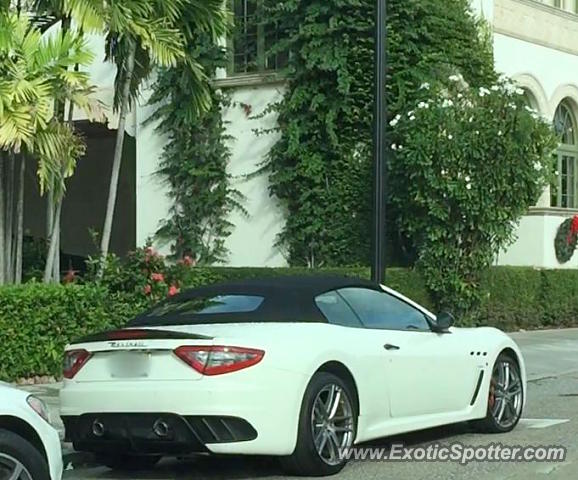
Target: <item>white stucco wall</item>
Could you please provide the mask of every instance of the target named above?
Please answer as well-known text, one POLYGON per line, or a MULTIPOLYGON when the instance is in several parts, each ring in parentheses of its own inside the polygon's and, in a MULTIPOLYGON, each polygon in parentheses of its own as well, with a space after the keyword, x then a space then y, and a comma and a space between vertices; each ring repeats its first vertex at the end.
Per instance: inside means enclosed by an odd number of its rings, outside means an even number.
MULTIPOLYGON (((242 202, 246 212, 234 211, 228 220, 235 226, 230 237, 226 241, 226 246, 230 253, 227 264, 233 266, 283 266, 287 262, 274 246, 276 238, 283 225, 283 216, 276 202, 269 196, 267 174, 247 180, 246 176, 256 171, 277 139, 276 134, 256 135, 255 130, 274 127, 276 119, 273 114, 257 119, 251 118, 261 112, 272 102, 279 100, 282 94, 281 86, 276 85, 245 87, 227 91, 231 96, 231 106, 225 110, 223 118, 227 125, 227 133, 230 137, 231 160, 229 164, 229 172, 233 178, 233 186, 245 196, 242 202), (246 114, 243 104, 251 106, 252 114, 246 114)), ((137 216, 137 245, 143 245, 149 238, 153 238, 162 220, 167 217, 171 201, 166 195, 167 187, 156 174, 166 139, 159 136, 155 131, 155 123, 145 123, 154 109, 146 105, 147 94, 145 94, 136 112, 137 172, 136 200, 137 216)), ((166 247, 160 250, 166 252, 166 247)))
POLYGON ((271 128, 277 122, 273 113, 259 119, 253 119, 246 114, 242 104, 249 105, 252 110, 252 115, 259 115, 270 103, 280 100, 282 96, 282 85, 268 85, 256 87, 244 87, 230 91, 232 98, 231 106, 224 113, 224 119, 228 124, 228 132, 231 137, 230 146, 232 155, 228 170, 234 178, 234 186, 246 197, 243 204, 247 212, 247 216, 240 212, 234 212, 229 219, 236 227, 225 243, 230 252, 229 265, 234 266, 264 266, 273 267, 286 265, 286 260, 274 246, 277 236, 284 224, 284 216, 276 201, 269 196, 267 174, 250 179, 243 178, 257 170, 278 138, 276 134, 256 135, 254 131, 264 128, 271 128))
MULTIPOLYGON (((156 108, 146 104, 151 94, 151 89, 145 89, 136 111, 135 118, 137 159, 136 166, 136 240, 137 246, 143 246, 149 239, 153 239, 163 219, 167 218, 171 203, 166 194, 168 187, 156 173, 159 168, 159 164, 167 139, 155 132, 158 122, 147 121, 154 112, 156 108)), ((168 254, 168 244, 160 250, 168 254)))
MULTIPOLYGON (((525 88, 529 89, 536 99, 541 115, 552 121, 557 106, 562 100, 570 98, 578 106, 578 56, 556 49, 547 47, 502 34, 496 34, 494 40, 496 69, 519 81, 525 88)), ((546 211, 541 215, 533 214, 523 218, 517 231, 518 239, 509 249, 498 257, 498 264, 520 266, 527 265, 545 268, 578 268, 578 255, 566 264, 560 265, 555 257, 554 238, 561 223, 575 212, 569 211, 565 214, 552 214, 546 211)), ((549 191, 547 190, 539 201, 537 206, 547 210, 550 205, 549 191)))
POLYGON ((539 112, 551 120, 559 103, 568 95, 578 103, 578 56, 562 51, 546 47, 501 34, 496 34, 494 40, 496 70, 516 79, 529 77, 536 82, 535 88, 528 86, 537 98, 543 97, 547 110, 539 112))
POLYGON ((556 258, 554 246, 554 242, 555 236, 561 223, 569 217, 561 215, 530 215, 523 218, 517 231, 518 239, 506 252, 502 252, 498 257, 497 262, 500 265, 525 266, 531 266, 543 268, 558 268, 563 269, 578 268, 578 255, 574 255, 572 259, 565 264, 559 264, 556 258))

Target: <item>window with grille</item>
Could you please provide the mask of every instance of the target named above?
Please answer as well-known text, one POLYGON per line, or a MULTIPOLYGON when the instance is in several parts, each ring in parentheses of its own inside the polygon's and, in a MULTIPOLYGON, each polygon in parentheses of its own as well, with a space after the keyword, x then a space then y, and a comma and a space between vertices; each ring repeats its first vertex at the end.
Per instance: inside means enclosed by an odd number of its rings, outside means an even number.
POLYGON ((577 196, 578 184, 577 166, 578 164, 578 146, 576 124, 576 119, 569 102, 563 102, 557 109, 554 120, 554 126, 556 131, 560 136, 561 143, 556 153, 557 161, 555 166, 556 170, 557 183, 552 186, 551 191, 551 205, 564 208, 578 208, 578 200, 577 196))
POLYGON ((234 14, 234 26, 233 33, 229 40, 229 45, 231 53, 231 61, 229 69, 229 75, 254 74, 279 71, 287 66, 288 57, 287 53, 271 53, 272 48, 280 38, 281 32, 277 25, 263 21, 263 0, 232 0, 232 10, 234 14))

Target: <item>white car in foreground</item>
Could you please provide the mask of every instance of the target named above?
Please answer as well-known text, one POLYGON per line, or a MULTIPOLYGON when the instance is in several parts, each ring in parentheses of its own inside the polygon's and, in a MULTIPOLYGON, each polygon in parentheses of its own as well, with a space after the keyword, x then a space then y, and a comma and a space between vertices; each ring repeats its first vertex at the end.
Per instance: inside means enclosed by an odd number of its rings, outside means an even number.
POLYGON ((42 401, 19 390, 13 388, 6 384, 0 383, 0 480, 61 480, 63 469, 61 448, 58 433, 51 427, 47 410, 42 401))
POLYGON ((327 475, 339 472, 345 463, 339 452, 359 442, 456 422, 471 421, 482 431, 504 433, 516 427, 525 401, 526 376, 523 358, 516 344, 505 334, 493 328, 453 328, 451 315, 441 313, 438 317, 394 291, 363 280, 338 277, 288 277, 202 287, 177 295, 136 318, 124 329, 82 339, 67 347, 61 405, 67 436, 77 450, 96 453, 105 465, 121 469, 152 467, 163 456, 178 456, 196 453, 268 455, 279 456, 290 472, 303 475, 327 475))

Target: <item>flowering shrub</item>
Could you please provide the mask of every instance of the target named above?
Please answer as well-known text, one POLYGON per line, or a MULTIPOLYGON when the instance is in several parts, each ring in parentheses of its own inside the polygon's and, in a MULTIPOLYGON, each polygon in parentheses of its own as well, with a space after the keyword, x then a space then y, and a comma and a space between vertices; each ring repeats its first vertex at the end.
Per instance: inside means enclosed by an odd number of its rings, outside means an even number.
POLYGON ((555 138, 551 127, 526 105, 522 90, 504 79, 487 88, 470 88, 460 75, 453 75, 445 82, 437 85, 423 84, 420 90, 420 97, 413 108, 391 120, 392 135, 389 188, 401 231, 408 236, 416 250, 417 264, 424 273, 425 280, 440 306, 453 308, 459 312, 471 309, 479 300, 478 285, 481 273, 491 265, 499 251, 513 242, 517 221, 538 199, 550 179, 555 138))
MULTIPOLYGON (((156 303, 164 298, 178 294, 189 275, 192 268, 196 266, 196 262, 190 257, 186 256, 175 264, 170 263, 150 245, 129 253, 126 258, 121 261, 114 255, 109 256, 106 263, 103 276, 100 282, 113 292, 125 292, 145 297, 152 304, 156 303)), ((89 274, 88 280, 96 279, 95 275, 89 274)))

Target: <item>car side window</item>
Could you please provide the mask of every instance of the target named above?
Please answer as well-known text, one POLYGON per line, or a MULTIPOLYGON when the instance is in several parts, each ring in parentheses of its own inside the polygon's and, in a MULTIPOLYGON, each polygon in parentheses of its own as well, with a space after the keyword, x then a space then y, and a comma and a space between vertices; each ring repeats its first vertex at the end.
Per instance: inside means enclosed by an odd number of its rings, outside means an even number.
POLYGON ((366 328, 375 329, 410 331, 422 332, 431 330, 424 313, 403 301, 387 293, 370 289, 362 288, 348 288, 337 291, 352 308, 366 328))
POLYGON ((327 319, 330 324, 356 328, 363 328, 363 325, 358 317, 344 299, 335 291, 331 291, 318 296, 315 300, 316 304, 319 309, 327 319))

